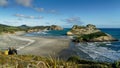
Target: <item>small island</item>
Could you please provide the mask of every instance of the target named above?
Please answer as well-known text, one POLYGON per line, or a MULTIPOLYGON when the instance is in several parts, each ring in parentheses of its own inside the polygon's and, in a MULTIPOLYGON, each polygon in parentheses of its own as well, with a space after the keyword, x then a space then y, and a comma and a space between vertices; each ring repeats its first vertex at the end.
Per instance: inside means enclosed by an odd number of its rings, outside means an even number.
POLYGON ((109 34, 103 32, 97 28, 96 27, 95 25, 89 24, 85 26, 82 26, 74 25, 71 30, 67 32, 67 35, 72 36, 74 36, 73 41, 82 42, 98 42, 111 41, 117 41, 117 39, 113 37, 109 34))

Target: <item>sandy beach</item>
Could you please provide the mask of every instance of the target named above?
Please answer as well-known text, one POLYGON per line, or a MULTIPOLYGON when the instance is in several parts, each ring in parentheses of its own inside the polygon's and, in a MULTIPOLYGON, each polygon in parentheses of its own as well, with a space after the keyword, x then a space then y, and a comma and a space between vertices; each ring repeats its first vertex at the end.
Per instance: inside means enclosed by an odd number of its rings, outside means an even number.
POLYGON ((8 48, 9 47, 14 47, 18 50, 18 54, 21 55, 30 55, 45 56, 50 56, 48 55, 54 56, 58 56, 63 58, 67 58, 74 54, 74 53, 70 48, 69 50, 70 39, 60 38, 51 38, 35 37, 30 37, 24 36, 20 34, 7 34, 3 35, 0 35, 0 41, 1 39, 0 44, 0 49, 3 50, 8 48))

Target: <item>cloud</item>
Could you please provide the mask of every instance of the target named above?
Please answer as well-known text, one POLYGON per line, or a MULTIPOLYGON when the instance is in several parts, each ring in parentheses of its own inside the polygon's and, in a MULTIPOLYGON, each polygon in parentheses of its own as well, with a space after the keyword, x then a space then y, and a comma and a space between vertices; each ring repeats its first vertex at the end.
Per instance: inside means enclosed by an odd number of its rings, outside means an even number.
POLYGON ((68 23, 77 24, 83 24, 83 23, 80 18, 81 17, 72 17, 62 20, 66 22, 68 23))
POLYGON ((44 10, 44 8, 34 7, 33 3, 32 5, 33 0, 15 0, 16 3, 23 6, 32 8, 33 9, 39 12, 43 12, 44 10))
POLYGON ((0 6, 6 6, 8 4, 8 0, 0 0, 0 6))
POLYGON ((45 8, 36 7, 32 7, 33 9, 39 12, 42 12, 52 14, 58 14, 58 11, 57 11, 53 9, 54 10, 49 10, 45 11, 45 8))
POLYGON ((32 8, 39 12, 43 12, 44 10, 44 8, 40 8, 34 7, 36 8, 32 8))
MULTIPOLYGON (((58 14, 58 11, 54 10, 55 9, 47 10, 45 12, 45 8, 41 7, 36 7, 33 3, 34 0, 13 0, 16 6, 17 5, 18 5, 30 8, 36 11, 41 12, 52 14, 58 14)), ((0 6, 7 6, 8 4, 8 3, 12 3, 10 4, 9 5, 11 6, 11 4, 13 3, 7 0, 0 0, 0 6)), ((30 18, 32 18, 31 16, 30 18)), ((19 16, 19 15, 18 14, 18 16, 19 16)))
POLYGON ((50 22, 45 22, 45 24, 50 24, 50 22))
POLYGON ((56 13, 56 10, 50 10, 51 13, 56 13))
POLYGON ((23 19, 19 18, 16 20, 23 21, 21 20, 23 19))
POLYGON ((55 9, 51 10, 47 10, 46 12, 45 8, 33 7, 33 9, 39 12, 42 12, 50 14, 58 14, 58 11, 54 10, 55 9))
POLYGON ((33 16, 26 16, 23 18, 34 19, 36 18, 33 16))
POLYGON ((29 16, 21 14, 16 14, 13 16, 19 17, 21 20, 21 18, 34 19, 43 19, 45 17, 41 16, 29 16))
POLYGON ((43 19, 43 16, 26 16, 23 18, 34 19, 43 19))
POLYGON ((17 4, 27 7, 32 7, 32 1, 34 0, 15 0, 17 4))
POLYGON ((20 17, 25 17, 25 15, 21 14, 16 14, 13 16, 20 17))
POLYGON ((48 13, 54 14, 58 14, 58 12, 57 11, 53 9, 54 10, 49 10, 48 13))
POLYGON ((43 19, 44 17, 43 16, 39 16, 39 17, 36 18, 38 19, 43 19))

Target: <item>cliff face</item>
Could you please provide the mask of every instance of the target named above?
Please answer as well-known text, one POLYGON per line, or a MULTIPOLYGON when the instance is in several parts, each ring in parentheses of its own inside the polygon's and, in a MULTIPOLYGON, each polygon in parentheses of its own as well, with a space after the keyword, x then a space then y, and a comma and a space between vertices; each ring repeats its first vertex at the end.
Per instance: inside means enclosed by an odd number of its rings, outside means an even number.
POLYGON ((101 41, 99 42, 104 41, 113 41, 118 40, 114 38, 110 35, 101 31, 102 30, 97 29, 95 25, 89 24, 86 26, 82 26, 74 25, 71 30, 67 32, 67 35, 70 35, 75 36, 75 40, 80 41, 99 41, 97 42, 101 41))
POLYGON ((46 30, 63 30, 63 28, 57 25, 52 25, 50 26, 41 26, 29 27, 30 28, 26 31, 29 32, 36 32, 46 30))
POLYGON ((76 35, 89 34, 101 31, 97 29, 95 25, 89 24, 86 26, 82 26, 74 25, 71 30, 67 32, 67 35, 76 35))
POLYGON ((49 30, 63 30, 63 28, 59 26, 55 25, 51 25, 53 26, 50 26, 49 30))

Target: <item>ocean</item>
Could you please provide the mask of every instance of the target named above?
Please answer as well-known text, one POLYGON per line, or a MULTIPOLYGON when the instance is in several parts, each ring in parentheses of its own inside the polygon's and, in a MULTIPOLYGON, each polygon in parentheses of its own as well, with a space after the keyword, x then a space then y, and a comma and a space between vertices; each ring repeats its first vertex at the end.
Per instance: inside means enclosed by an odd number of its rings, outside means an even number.
POLYGON ((25 36, 35 36, 40 37, 38 36, 42 37, 46 37, 59 38, 66 38, 67 36, 66 37, 66 32, 70 30, 70 28, 64 28, 64 30, 58 30, 60 31, 54 30, 49 30, 37 32, 34 32, 25 34, 25 36))
MULTIPOLYGON (((91 42, 87 43, 89 42, 85 43, 76 43, 78 44, 71 42, 70 47, 71 47, 75 50, 73 51, 76 51, 77 55, 81 57, 80 58, 84 59, 97 61, 104 62, 112 62, 120 60, 120 41, 117 41, 113 42, 93 42, 89 43, 91 42), (84 53, 85 54, 88 56, 81 55, 84 53), (84 52, 82 53, 80 52, 84 52)), ((49 31, 35 32, 26 34, 25 36, 38 36, 38 37, 40 36, 45 37, 60 38, 69 38, 66 34, 66 32, 70 30, 69 28, 65 28, 64 30, 56 31, 55 30, 49 31)), ((120 40, 120 28, 100 28, 100 30, 111 35, 116 38, 120 40)))

